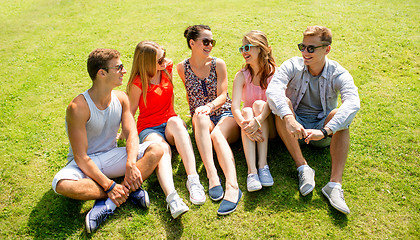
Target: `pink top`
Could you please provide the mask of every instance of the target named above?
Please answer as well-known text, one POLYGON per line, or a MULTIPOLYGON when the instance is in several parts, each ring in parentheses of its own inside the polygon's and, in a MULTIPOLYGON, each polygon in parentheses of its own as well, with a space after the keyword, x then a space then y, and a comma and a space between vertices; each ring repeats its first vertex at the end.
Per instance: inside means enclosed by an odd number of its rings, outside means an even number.
MULTIPOLYGON (((263 89, 259 86, 254 85, 251 81, 251 75, 249 71, 250 70, 241 69, 242 73, 244 74, 245 80, 242 93, 242 100, 244 103, 243 107, 252 107, 252 105, 256 100, 260 100, 267 101, 266 94, 266 89, 263 89)), ((267 80, 267 85, 271 80, 273 76, 270 76, 267 80)))

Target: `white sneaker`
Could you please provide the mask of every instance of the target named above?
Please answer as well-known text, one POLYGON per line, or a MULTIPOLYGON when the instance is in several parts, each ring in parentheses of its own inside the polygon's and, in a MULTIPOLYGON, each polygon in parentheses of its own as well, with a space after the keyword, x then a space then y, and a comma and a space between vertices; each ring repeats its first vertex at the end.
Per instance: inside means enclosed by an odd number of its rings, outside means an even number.
POLYGON ((344 193, 342 189, 341 184, 335 184, 334 187, 330 187, 329 183, 322 188, 322 192, 328 199, 331 205, 336 209, 341 212, 345 214, 349 214, 351 212, 350 211, 344 199, 344 193))
POLYGON ((257 191, 263 188, 262 187, 262 186, 258 176, 258 174, 254 174, 250 173, 252 174, 248 174, 247 179, 247 190, 250 192, 257 191))
POLYGON ((314 178, 315 176, 315 172, 312 168, 307 165, 304 165, 304 167, 298 171, 299 185, 299 190, 303 196, 305 196, 312 192, 315 186, 315 182, 314 178))
POLYGON ((204 189, 199 180, 199 176, 197 175, 189 175, 187 180, 186 182, 186 186, 190 194, 190 200, 193 204, 197 205, 201 205, 205 203, 206 199, 206 195, 205 194, 204 189))
POLYGON ((168 204, 168 209, 170 209, 171 214, 174 219, 178 217, 188 211, 190 211, 189 210, 188 206, 184 203, 175 190, 173 193, 169 194, 166 200, 168 204))

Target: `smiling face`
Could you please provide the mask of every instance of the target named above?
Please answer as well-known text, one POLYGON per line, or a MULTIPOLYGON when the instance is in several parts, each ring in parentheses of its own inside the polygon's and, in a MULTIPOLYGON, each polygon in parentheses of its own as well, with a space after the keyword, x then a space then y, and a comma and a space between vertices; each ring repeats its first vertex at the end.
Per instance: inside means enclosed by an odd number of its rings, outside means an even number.
POLYGON ((199 37, 194 41, 195 40, 191 40, 192 42, 190 43, 192 51, 197 52, 195 53, 201 54, 206 56, 210 56, 210 53, 213 47, 213 46, 210 42, 206 47, 203 43, 203 39, 205 39, 212 40, 213 38, 212 32, 208 30, 202 30, 199 35, 199 37))
POLYGON ((167 64, 166 58, 166 54, 163 48, 158 48, 156 52, 156 70, 159 71, 164 70, 166 68, 167 64))
POLYGON ((115 59, 111 59, 108 63, 108 67, 106 75, 107 81, 116 87, 122 85, 123 83, 123 77, 127 72, 125 68, 124 67, 120 70, 116 67, 122 64, 120 58, 113 58, 115 59))
MULTIPOLYGON (((329 46, 322 47, 316 48, 314 52, 313 53, 309 53, 306 48, 302 53, 301 51, 301 53, 304 60, 304 64, 308 66, 310 68, 322 68, 325 64, 325 57, 329 52, 331 48, 330 44, 329 46)), ((323 45, 323 44, 320 37, 318 36, 304 36, 302 43, 306 46, 313 46, 317 47, 323 45)))
MULTIPOLYGON (((258 57, 261 50, 258 46, 251 46, 249 50, 249 51, 242 50, 241 53, 244 58, 246 62, 246 63, 251 65, 254 64, 258 64, 258 57)), ((245 45, 251 44, 246 38, 243 38, 242 42, 242 46, 247 46, 245 45)))

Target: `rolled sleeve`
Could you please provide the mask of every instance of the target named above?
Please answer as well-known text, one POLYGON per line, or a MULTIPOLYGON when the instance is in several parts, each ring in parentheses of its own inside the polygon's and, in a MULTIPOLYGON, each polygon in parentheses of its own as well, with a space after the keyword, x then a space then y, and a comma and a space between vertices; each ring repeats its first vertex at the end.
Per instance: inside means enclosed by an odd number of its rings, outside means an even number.
POLYGON ((325 126, 329 128, 334 132, 349 128, 350 124, 359 110, 360 108, 360 101, 357 88, 354 83, 353 79, 349 72, 346 72, 337 77, 335 83, 336 87, 339 91, 341 96, 342 104, 338 109, 337 113, 334 116, 325 126))
POLYGON ((284 116, 289 115, 293 113, 289 106, 287 102, 286 91, 287 86, 293 72, 292 70, 293 68, 291 61, 286 61, 278 68, 274 74, 272 79, 267 88, 266 93, 268 103, 273 113, 283 119, 284 116))

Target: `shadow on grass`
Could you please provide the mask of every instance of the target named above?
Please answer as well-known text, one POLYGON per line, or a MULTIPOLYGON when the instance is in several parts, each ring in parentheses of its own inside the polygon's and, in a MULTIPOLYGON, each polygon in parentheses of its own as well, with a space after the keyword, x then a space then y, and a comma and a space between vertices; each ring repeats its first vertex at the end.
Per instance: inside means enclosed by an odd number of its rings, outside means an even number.
POLYGON ((34 239, 52 239, 50 238, 63 239, 71 235, 80 230, 81 226, 84 226, 85 214, 80 212, 84 201, 75 200, 58 195, 51 189, 46 192, 42 198, 33 209, 29 216, 28 225, 30 233, 34 236, 34 239))
POLYGON ((264 187, 260 190, 255 192, 248 192, 246 188, 247 167, 246 162, 241 145, 233 145, 232 150, 236 153, 235 156, 239 186, 244 192, 243 202, 245 211, 253 212, 258 208, 268 209, 279 212, 293 210, 299 212, 305 212, 310 207, 330 209, 330 216, 334 225, 341 227, 347 226, 347 216, 339 212, 330 205, 328 201, 323 195, 321 191, 322 187, 329 182, 331 165, 331 161, 329 148, 325 148, 321 149, 308 146, 302 146, 302 152, 308 163, 316 172, 315 181, 316 183, 315 190, 307 196, 303 196, 299 193, 298 186, 298 179, 295 164, 287 149, 279 138, 269 141, 268 158, 268 162, 275 184, 271 187, 264 187), (313 199, 314 194, 319 194, 321 197, 313 199))

